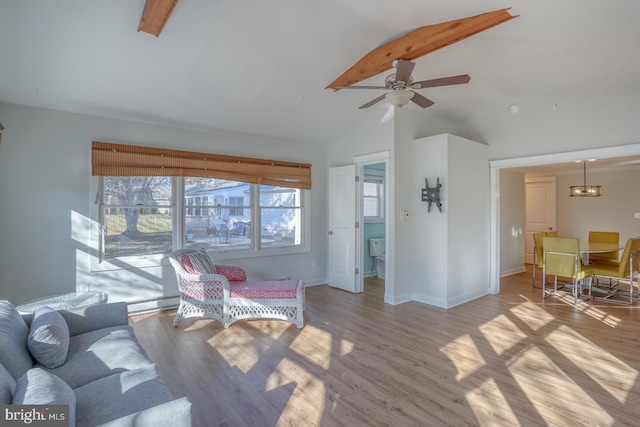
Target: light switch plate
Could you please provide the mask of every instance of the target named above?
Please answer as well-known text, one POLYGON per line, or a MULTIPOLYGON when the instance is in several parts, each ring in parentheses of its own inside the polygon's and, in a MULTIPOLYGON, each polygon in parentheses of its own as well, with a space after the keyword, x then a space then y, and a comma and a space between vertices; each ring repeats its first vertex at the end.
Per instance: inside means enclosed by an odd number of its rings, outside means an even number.
POLYGON ((640 212, 636 212, 635 214, 634 212, 634 219, 640 219, 640 212))

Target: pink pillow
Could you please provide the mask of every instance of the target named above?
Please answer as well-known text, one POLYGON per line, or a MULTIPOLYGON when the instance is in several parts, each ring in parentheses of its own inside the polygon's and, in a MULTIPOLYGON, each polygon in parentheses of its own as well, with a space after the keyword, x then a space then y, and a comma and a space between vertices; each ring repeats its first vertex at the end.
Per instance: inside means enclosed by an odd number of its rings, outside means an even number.
POLYGON ((247 280, 245 271, 241 268, 233 265, 215 265, 218 274, 224 275, 229 281, 245 281, 247 280))

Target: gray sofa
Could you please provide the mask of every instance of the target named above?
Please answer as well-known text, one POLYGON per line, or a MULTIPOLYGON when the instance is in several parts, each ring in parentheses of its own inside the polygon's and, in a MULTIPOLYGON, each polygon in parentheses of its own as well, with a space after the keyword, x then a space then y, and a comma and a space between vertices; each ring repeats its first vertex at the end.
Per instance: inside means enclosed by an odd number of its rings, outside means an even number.
POLYGON ((174 399, 158 373, 156 365, 152 363, 138 342, 128 321, 126 303, 113 303, 70 310, 55 311, 48 308, 39 309, 33 314, 21 316, 9 301, 0 301, 0 404, 46 405, 61 404, 69 405, 69 426, 191 426, 191 404, 187 398, 174 399))

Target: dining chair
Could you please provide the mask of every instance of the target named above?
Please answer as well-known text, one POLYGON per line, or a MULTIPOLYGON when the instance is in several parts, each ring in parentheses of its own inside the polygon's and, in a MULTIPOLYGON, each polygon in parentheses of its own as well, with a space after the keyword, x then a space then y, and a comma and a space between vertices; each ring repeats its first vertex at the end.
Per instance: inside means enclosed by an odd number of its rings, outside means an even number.
POLYGON ((534 246, 533 257, 532 274, 533 284, 533 288, 536 288, 536 272, 537 268, 543 269, 543 244, 542 239, 545 237, 558 237, 558 233, 555 231, 548 231, 544 232, 538 232, 532 234, 534 246))
MULTIPOLYGON (((619 232, 590 231, 588 241, 591 242, 610 243, 619 244, 619 232)), ((617 262, 618 260, 619 251, 610 251, 612 252, 597 253, 589 254, 589 259, 590 263, 595 261, 602 260, 612 261, 617 262)))
POLYGON ((543 237, 543 279, 542 290, 543 300, 550 296, 558 296, 558 277, 562 277, 571 279, 571 283, 562 286, 565 287, 571 286, 575 305, 583 295, 584 289, 588 290, 588 298, 591 298, 591 285, 592 267, 588 265, 582 265, 580 253, 579 238, 553 237, 543 237), (554 291, 547 294, 546 287, 547 279, 547 275, 554 275, 554 291))
MULTIPOLYGON (((626 243, 619 262, 614 262, 606 260, 597 261, 589 266, 593 274, 596 278, 603 277, 616 280, 616 285, 609 285, 606 291, 606 296, 598 298, 613 302, 619 302, 632 304, 634 297, 638 298, 638 291, 640 283, 640 238, 629 238, 626 243), (620 284, 628 282, 629 287, 628 294, 628 299, 614 299, 615 296, 625 295, 625 291, 621 291, 620 284), (634 278, 636 279, 634 287, 634 278)), ((597 290, 603 289, 598 287, 597 290)))

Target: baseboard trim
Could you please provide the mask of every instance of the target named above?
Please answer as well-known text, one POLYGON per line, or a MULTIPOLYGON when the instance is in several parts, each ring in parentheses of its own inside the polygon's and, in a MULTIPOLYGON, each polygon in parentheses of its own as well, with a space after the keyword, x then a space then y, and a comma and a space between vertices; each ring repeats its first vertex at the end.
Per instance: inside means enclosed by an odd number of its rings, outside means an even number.
POLYGON ((148 312, 171 309, 179 307, 179 296, 169 296, 162 298, 131 303, 128 304, 128 310, 129 314, 142 314, 148 312))

